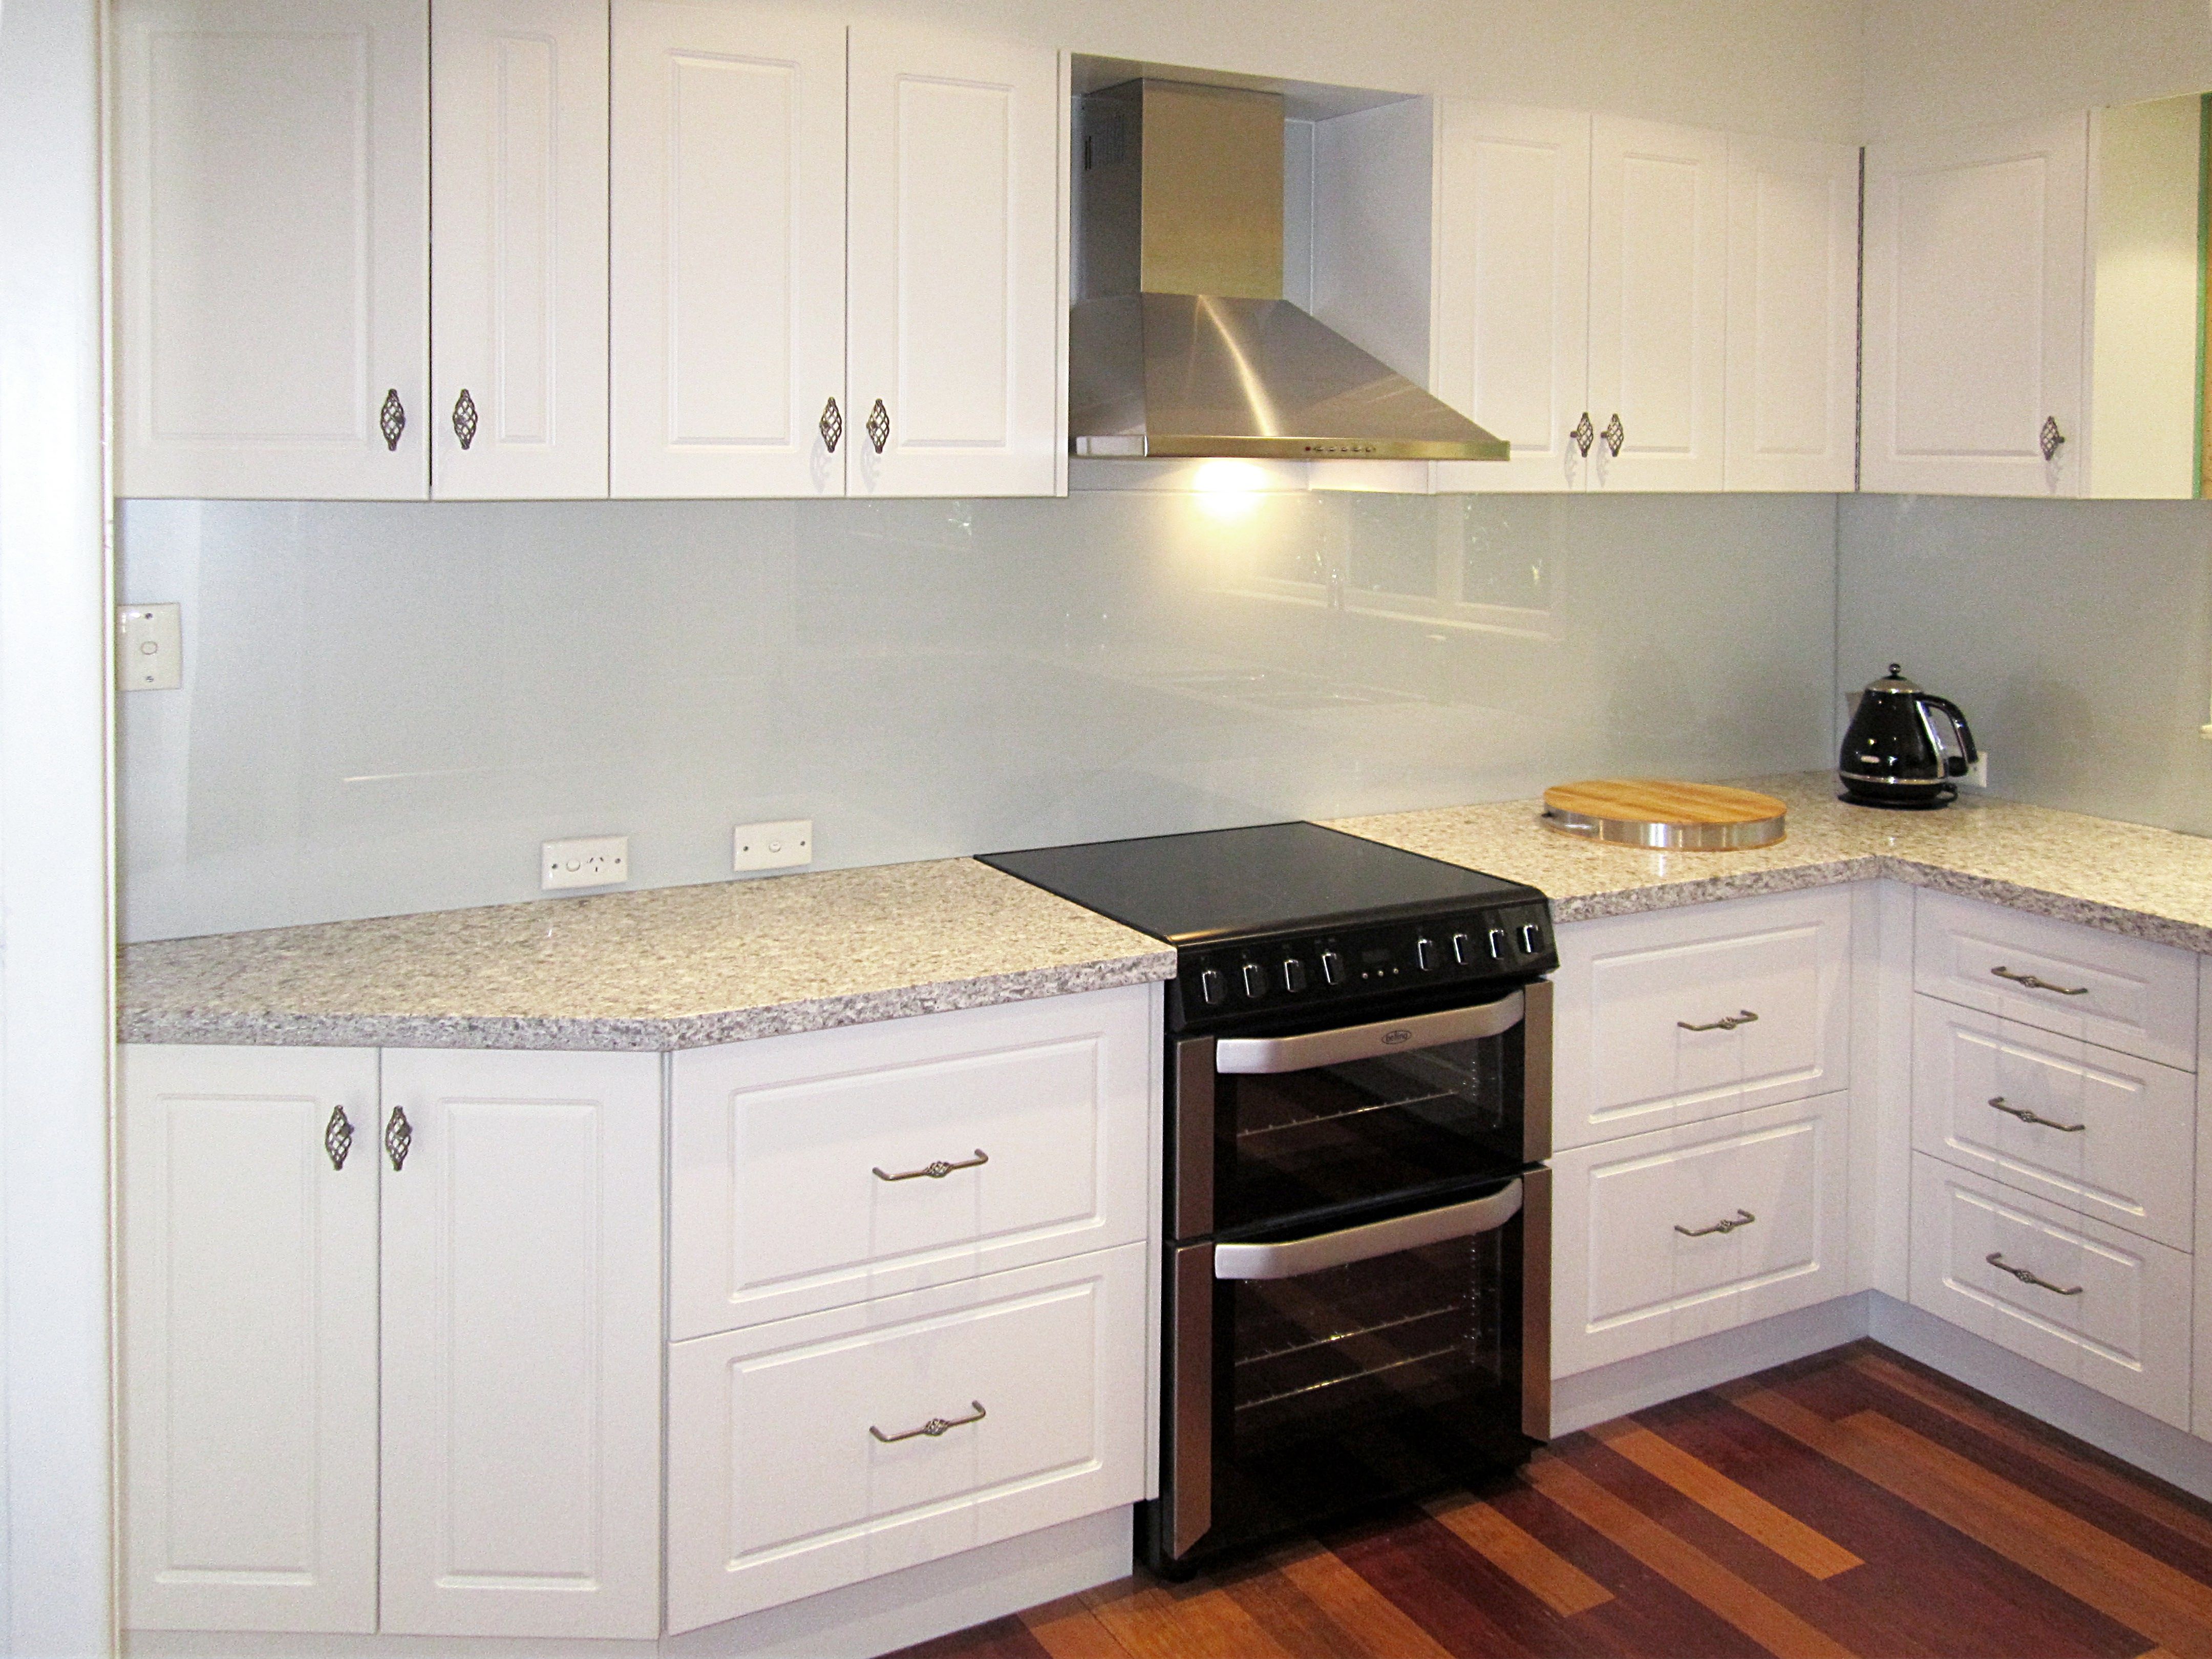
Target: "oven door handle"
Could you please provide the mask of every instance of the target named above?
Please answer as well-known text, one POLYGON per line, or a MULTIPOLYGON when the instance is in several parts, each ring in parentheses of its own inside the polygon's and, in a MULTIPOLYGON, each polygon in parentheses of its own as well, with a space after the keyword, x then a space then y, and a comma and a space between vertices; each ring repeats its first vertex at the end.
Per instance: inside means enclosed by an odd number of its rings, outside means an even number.
POLYGON ((1353 1060, 1499 1036, 1523 1021, 1524 997, 1518 988, 1507 996, 1492 1002, 1386 1021, 1281 1037, 1219 1039, 1215 1045, 1215 1072, 1221 1074, 1255 1075, 1291 1073, 1353 1060))
POLYGON ((1523 1182, 1517 1177, 1498 1191, 1480 1199, 1304 1238, 1269 1243, 1218 1243, 1214 1248, 1213 1273, 1216 1279, 1267 1280, 1286 1279, 1494 1230, 1508 1222, 1522 1209, 1523 1182))

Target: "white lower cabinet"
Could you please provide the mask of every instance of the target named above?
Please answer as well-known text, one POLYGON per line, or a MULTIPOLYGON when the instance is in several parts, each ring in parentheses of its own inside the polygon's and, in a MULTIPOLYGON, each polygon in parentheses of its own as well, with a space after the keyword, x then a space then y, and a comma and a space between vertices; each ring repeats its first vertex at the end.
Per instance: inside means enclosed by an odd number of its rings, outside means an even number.
POLYGON ((1913 1140, 1916 1150, 2183 1251, 2193 1245, 2196 1079, 2193 1074, 1921 995, 1915 998, 1913 1140))
POLYGON ((1825 1300, 1844 1292, 1848 1249, 1847 1096, 1840 1093, 1574 1149, 1554 1157, 1553 1375, 1562 1376, 1825 1300))
POLYGON ((1142 1243, 672 1345, 669 1366, 669 1630, 688 1630, 1134 1501, 1143 1497, 1147 1351, 1146 1247, 1142 1243))
POLYGON ((660 1196, 660 1060, 659 1055, 385 1051, 354 1050, 132 1046, 123 1050, 124 1620, 126 1628, 651 1638, 659 1629, 660 1196))
POLYGON ((387 1158, 383 1170, 381 1629, 391 1633, 650 1638, 659 1630, 660 1310, 660 1060, 657 1054, 386 1050, 382 1061, 386 1140, 404 1115, 412 1142, 404 1161, 387 1158))
POLYGON ((127 1046, 121 1051, 122 1465, 123 1625, 141 1628, 364 1633, 376 1629, 378 1075, 375 1050, 127 1046))
POLYGON ((2192 1264, 2187 1255, 1917 1154, 1913 1161, 1911 1296, 1913 1304, 1989 1340, 2176 1426, 2190 1425, 2192 1264))

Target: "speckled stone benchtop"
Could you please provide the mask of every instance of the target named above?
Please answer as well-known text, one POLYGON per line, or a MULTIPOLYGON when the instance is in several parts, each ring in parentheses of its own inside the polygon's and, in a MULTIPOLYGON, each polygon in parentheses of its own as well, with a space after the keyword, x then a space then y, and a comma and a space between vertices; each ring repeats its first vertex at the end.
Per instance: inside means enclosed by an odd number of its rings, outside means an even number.
MULTIPOLYGON (((952 860, 141 944, 123 951, 121 1036, 125 1042, 668 1050, 1165 979, 1176 961, 1167 946, 969 860, 952 860)), ((1775 847, 1736 853, 1658 854, 1591 843, 1543 827, 1536 802, 1523 800, 1340 820, 1335 828, 1537 885, 1564 923, 1869 878, 1893 878, 2203 953, 2212 953, 2212 840, 1980 796, 1928 814, 1841 805, 1827 773, 1743 781, 1789 802, 1788 836, 1775 847)))
POLYGON ((137 944, 122 951, 120 1037, 136 1042, 619 1050, 672 1049, 1162 980, 1173 975, 1176 957, 1167 945, 964 858, 137 944))
POLYGON ((1334 821, 1334 827, 1410 850, 1534 884, 1551 896, 1558 921, 1571 922, 1863 879, 1890 878, 2203 953, 2212 953, 2212 839, 1972 794, 1934 812, 1856 807, 1838 800, 1832 773, 1729 781, 1782 798, 1788 805, 1786 838, 1768 848, 1723 853, 1658 853, 1596 844, 1542 826, 1540 802, 1524 800, 1334 821))

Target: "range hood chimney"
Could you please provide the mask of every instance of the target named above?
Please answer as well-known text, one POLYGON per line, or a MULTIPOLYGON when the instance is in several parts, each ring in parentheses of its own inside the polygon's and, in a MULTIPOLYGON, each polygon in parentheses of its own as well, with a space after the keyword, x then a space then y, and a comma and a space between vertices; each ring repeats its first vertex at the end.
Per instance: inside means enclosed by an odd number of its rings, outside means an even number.
POLYGON ((1070 433, 1077 457, 1234 457, 1281 459, 1504 460, 1508 446, 1283 297, 1284 106, 1279 94, 1146 78, 1087 94, 1080 134, 1079 278, 1084 298, 1070 313, 1070 433))

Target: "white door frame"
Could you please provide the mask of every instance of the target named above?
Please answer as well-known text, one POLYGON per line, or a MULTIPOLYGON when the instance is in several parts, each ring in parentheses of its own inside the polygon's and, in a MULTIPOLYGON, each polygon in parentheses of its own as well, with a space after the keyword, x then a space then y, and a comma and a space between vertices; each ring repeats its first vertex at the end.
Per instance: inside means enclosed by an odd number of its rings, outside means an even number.
POLYGON ((87 1656, 112 1651, 109 1198, 112 927, 109 799, 110 735, 101 224, 100 18, 99 0, 0 0, 0 1648, 13 1655, 87 1656))

